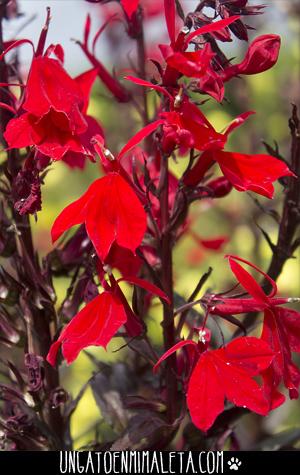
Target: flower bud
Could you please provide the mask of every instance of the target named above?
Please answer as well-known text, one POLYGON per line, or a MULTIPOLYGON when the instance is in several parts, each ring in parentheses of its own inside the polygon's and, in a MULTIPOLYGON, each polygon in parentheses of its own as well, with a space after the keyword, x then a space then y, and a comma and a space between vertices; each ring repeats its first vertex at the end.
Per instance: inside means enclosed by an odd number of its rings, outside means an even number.
POLYGON ((207 183, 207 187, 213 190, 214 196, 214 198, 221 198, 229 194, 232 189, 232 185, 228 180, 227 178, 223 177, 219 177, 207 183))
POLYGON ((280 36, 273 34, 258 36, 250 45, 243 61, 226 69, 225 70, 222 76, 223 81, 227 81, 233 77, 241 74, 248 75, 257 74, 266 71, 275 65, 277 61, 281 42, 280 36))

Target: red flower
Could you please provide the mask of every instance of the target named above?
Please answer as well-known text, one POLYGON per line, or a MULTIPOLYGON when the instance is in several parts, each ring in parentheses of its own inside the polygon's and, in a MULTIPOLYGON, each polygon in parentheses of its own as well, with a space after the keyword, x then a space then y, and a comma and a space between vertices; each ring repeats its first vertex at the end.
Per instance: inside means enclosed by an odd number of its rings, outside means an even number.
POLYGON ((206 345, 202 343, 197 345, 193 340, 187 340, 176 345, 161 357, 154 368, 156 370, 160 363, 176 350, 185 345, 193 345, 198 360, 189 379, 187 393, 187 403, 193 423, 202 431, 207 431, 213 424, 218 415, 224 410, 224 402, 225 398, 237 406, 246 407, 252 411, 265 416, 270 408, 260 385, 252 378, 268 368, 274 357, 274 354, 267 343, 257 338, 251 337, 243 337, 237 339, 220 349, 208 351, 202 349, 206 345))
POLYGON ((104 262, 114 242, 120 246, 135 252, 136 248, 141 244, 146 228, 146 214, 142 205, 130 185, 118 173, 112 172, 106 176, 96 180, 90 186, 84 195, 76 201, 67 206, 56 219, 53 225, 51 233, 54 242, 68 229, 77 224, 85 223, 86 230, 100 258, 104 262))
POLYGON ((56 361, 58 350, 62 345, 62 353, 67 362, 70 363, 76 359, 81 350, 90 346, 101 346, 105 348, 120 327, 124 325, 129 336, 136 336, 140 334, 143 328, 140 319, 134 314, 118 284, 122 281, 126 281, 131 284, 136 285, 144 289, 151 294, 155 295, 169 303, 169 299, 163 291, 154 285, 141 279, 133 277, 126 277, 122 278, 117 281, 110 275, 111 287, 104 281, 103 283, 107 289, 92 300, 76 315, 71 320, 61 333, 57 341, 52 344, 47 356, 47 361, 54 366, 56 361))
POLYGON ((294 174, 283 161, 269 155, 263 154, 252 155, 233 152, 228 152, 221 150, 225 144, 229 135, 235 128, 240 126, 254 112, 250 111, 242 114, 235 119, 227 128, 223 135, 219 134, 223 139, 216 142, 216 146, 211 149, 204 152, 199 158, 195 165, 185 177, 184 181, 187 186, 196 186, 204 176, 207 170, 216 162, 217 162, 224 175, 233 186, 239 191, 243 191, 250 190, 269 198, 273 198, 274 188, 272 183, 282 176, 295 176, 294 174))
MULTIPOLYGON (((10 148, 18 148, 34 146, 37 151, 55 160, 59 160, 65 157, 70 161, 70 154, 76 154, 81 157, 86 156, 92 157, 92 152, 89 141, 91 131, 87 129, 93 120, 86 115, 89 93, 92 84, 96 77, 97 71, 93 70, 87 72, 76 79, 72 79, 57 60, 44 56, 40 56, 33 59, 25 91, 24 101, 21 105, 21 113, 18 118, 12 119, 8 124, 4 136, 10 148)), ((93 132, 102 133, 102 129, 93 122, 93 132)))
POLYGON ((278 58, 281 40, 278 35, 263 35, 256 38, 250 45, 244 59, 241 63, 233 65, 217 70, 214 69, 212 63, 207 67, 206 74, 198 76, 199 80, 197 84, 199 90, 208 94, 215 98, 219 102, 223 100, 224 94, 224 83, 228 81, 233 77, 244 75, 249 75, 258 74, 268 70, 276 64, 278 58))
MULTIPOLYGON (((229 256, 229 261, 232 271, 241 285, 248 293, 251 298, 224 299, 224 303, 219 303, 211 308, 211 313, 219 315, 229 315, 250 312, 264 311, 264 322, 261 338, 268 343, 274 352, 275 357, 269 369, 264 372, 264 390, 270 402, 270 407, 275 408, 284 401, 284 397, 277 390, 279 383, 283 380, 284 384, 289 390, 290 398, 298 398, 298 388, 300 384, 300 371, 293 362, 291 352, 300 352, 300 313, 287 308, 279 308, 278 306, 293 300, 286 298, 276 298, 277 290, 276 284, 272 279, 251 263, 236 256, 229 256), (255 269, 268 279, 272 286, 272 292, 267 296, 255 280, 241 265, 236 262, 237 260, 242 262, 255 269)), ((223 300, 223 296, 216 296, 216 299, 223 300)))
POLYGON ((197 106, 189 101, 185 98, 182 103, 178 108, 178 111, 166 112, 162 113, 161 116, 164 120, 163 128, 163 137, 162 146, 164 151, 169 154, 178 146, 180 153, 185 153, 188 148, 195 148, 198 150, 205 150, 217 147, 222 143, 223 138, 222 134, 217 133, 197 106))

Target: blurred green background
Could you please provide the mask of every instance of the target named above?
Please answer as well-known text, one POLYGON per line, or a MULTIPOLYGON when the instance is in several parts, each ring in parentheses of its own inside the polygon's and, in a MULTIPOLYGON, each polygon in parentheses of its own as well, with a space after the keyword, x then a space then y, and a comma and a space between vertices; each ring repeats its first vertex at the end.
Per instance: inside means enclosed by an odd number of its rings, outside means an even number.
MULTIPOLYGON (((279 33, 282 37, 280 60, 273 69, 260 75, 232 80, 226 89, 226 101, 221 105, 210 99, 203 107, 203 111, 219 131, 238 114, 247 110, 257 111, 238 132, 232 135, 228 150, 249 153, 265 152, 262 140, 272 145, 277 141, 281 155, 288 160, 290 146, 288 120, 291 110, 291 103, 299 103, 299 36, 300 14, 297 2, 284 1, 254 2, 267 3, 268 7, 264 15, 248 19, 248 23, 256 26, 256 31, 250 31, 250 38, 266 33, 279 33)), ((227 236, 230 240, 220 252, 208 251, 199 247, 189 235, 180 241, 175 252, 174 271, 177 292, 187 298, 202 274, 212 265, 214 272, 206 285, 217 291, 226 290, 233 282, 224 254, 229 253, 237 254, 267 269, 271 256, 271 252, 255 222, 263 227, 275 243, 277 236, 277 226, 269 216, 262 213, 249 194, 234 191, 227 197, 212 204, 208 200, 193 204, 191 211, 194 231, 201 237, 227 236)), ((91 182, 100 175, 100 169, 97 164, 88 163, 84 171, 71 170, 64 163, 54 163, 46 178, 43 190, 43 211, 39 213, 37 221, 32 220, 35 244, 43 255, 52 249, 49 232, 52 222, 65 205, 78 198, 91 182)), ((89 112, 103 124, 109 148, 116 153, 140 125, 135 112, 129 105, 115 104, 97 81, 93 91, 89 112)), ((101 415, 89 387, 85 393, 72 418, 72 434, 75 440, 75 448, 79 448, 93 438, 95 427, 99 425, 101 415)), ((84 5, 84 1, 41 1, 52 8, 53 34, 59 32, 56 23, 60 7, 66 10, 72 2, 72 17, 76 23, 76 36, 81 38, 85 12, 91 10, 94 29, 101 24, 101 16, 93 5, 84 5)), ((64 363, 61 368, 61 384, 75 396, 96 368, 83 352, 70 368, 64 363)), ((297 401, 289 402, 263 419, 264 430, 271 434, 292 426, 300 426, 300 407, 297 401)), ((300 296, 299 252, 297 258, 288 261, 278 282, 281 295, 300 296)), ((106 362, 126 359, 127 350, 112 352, 123 344, 122 339, 114 339, 107 350, 93 348, 88 351, 98 359, 106 362)), ((255 425, 258 419, 254 416, 247 416, 240 420, 238 430, 246 447, 255 437, 255 425)), ((160 344, 161 334, 159 305, 152 309, 148 318, 150 336, 156 344, 160 344)), ((69 43, 63 44, 73 74, 83 72, 85 64, 80 49, 69 51, 69 43)), ((276 197, 272 202, 260 196, 256 198, 262 206, 280 210, 284 191, 280 185, 276 185, 276 197)), ((98 48, 98 56, 110 69, 110 40, 104 33, 98 48)), ((225 46, 230 56, 243 57, 246 45, 239 42, 225 46)), ((59 302, 63 300, 69 281, 65 279, 58 279, 55 283, 59 302)), ((176 174, 186 166, 186 158, 180 158, 173 168, 176 174)), ((41 25, 44 11, 40 5, 33 23, 41 25)), ((21 5, 25 15, 32 7, 32 2, 24 0, 21 5)), ((133 61, 135 45, 129 41, 127 46, 133 61)), ((234 327, 224 326, 225 336, 229 336, 234 327)), ((128 67, 128 63, 118 64, 117 70, 128 67)), ((126 35, 116 26, 118 35, 126 35)), ((186 8, 193 3, 187 1, 183 3, 186 8)), ((151 24, 147 33, 151 38, 151 24)))

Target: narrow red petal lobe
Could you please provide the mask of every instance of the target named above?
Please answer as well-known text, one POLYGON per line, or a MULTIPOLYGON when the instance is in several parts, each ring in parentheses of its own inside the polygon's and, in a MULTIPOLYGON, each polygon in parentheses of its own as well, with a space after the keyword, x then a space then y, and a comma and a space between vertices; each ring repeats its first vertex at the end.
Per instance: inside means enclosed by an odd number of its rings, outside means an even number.
POLYGON ((196 427, 203 431, 207 431, 213 424, 217 416, 223 411, 225 395, 224 390, 224 384, 209 352, 205 352, 200 358, 193 372, 189 382, 187 396, 187 403, 192 421, 196 427))
POLYGON ((164 300, 168 303, 170 304, 170 300, 168 296, 159 288, 155 285, 150 282, 144 280, 136 277, 134 276, 124 276, 124 277, 118 280, 118 282, 123 281, 125 281, 131 284, 136 285, 142 288, 143 288, 154 295, 159 297, 164 300))
POLYGON ((165 19, 166 19, 167 28, 171 44, 175 44, 175 19, 176 11, 175 0, 164 0, 165 19))
POLYGON ((121 150, 118 156, 118 160, 119 159, 126 153, 141 142, 144 139, 156 130, 164 121, 162 120, 158 120, 149 124, 135 134, 127 143, 121 150))
POLYGON ((84 98, 84 105, 82 111, 84 113, 86 113, 88 106, 89 99, 92 88, 98 74, 98 72, 97 68, 93 68, 93 69, 87 71, 83 73, 75 78, 76 83, 78 84, 84 98))
POLYGON ((246 271, 243 267, 229 257, 229 263, 232 271, 236 277, 239 282, 248 293, 259 303, 267 305, 270 303, 268 298, 259 285, 251 275, 251 274, 246 271))
POLYGON ((92 195, 92 191, 97 185, 100 179, 91 185, 84 195, 77 200, 66 207, 59 215, 54 222, 52 226, 51 233, 53 243, 67 230, 75 225, 83 223, 85 221, 86 213, 86 206, 92 195))
POLYGON ((274 297, 277 294, 278 290, 276 282, 267 274, 262 270, 254 264, 236 255, 230 254, 229 254, 225 256, 231 260, 236 260, 243 263, 252 268, 262 275, 270 284, 272 289, 268 296, 270 298, 274 297))
POLYGON ((235 21, 241 17, 239 15, 235 15, 209 24, 202 27, 189 34, 186 39, 186 43, 188 43, 197 36, 206 34, 207 33, 219 31, 221 30, 235 21))
POLYGON ((178 350, 187 345, 192 345, 197 351, 197 343, 192 340, 182 340, 173 346, 162 355, 154 366, 153 369, 154 372, 156 372, 163 361, 164 361, 171 355, 178 350))

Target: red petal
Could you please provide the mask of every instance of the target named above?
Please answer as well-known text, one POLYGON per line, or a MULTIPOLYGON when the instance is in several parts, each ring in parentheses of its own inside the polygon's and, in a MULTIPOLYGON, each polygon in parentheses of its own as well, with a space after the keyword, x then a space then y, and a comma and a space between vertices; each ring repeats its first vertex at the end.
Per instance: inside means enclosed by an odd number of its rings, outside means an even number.
POLYGON ((226 346, 222 351, 224 355, 224 359, 231 364, 246 371, 249 375, 254 376, 269 367, 275 355, 268 344, 264 341, 258 338, 252 337, 242 337, 234 340, 228 344, 226 346))
POLYGON ((139 0, 121 0, 121 3, 124 10, 126 14, 129 18, 130 19, 135 11, 136 11, 138 6, 139 0))
POLYGON ((54 363, 59 341, 62 346, 62 352, 68 363, 70 363, 75 360, 81 350, 89 346, 101 346, 106 347, 111 339, 117 331, 126 321, 127 317, 122 304, 111 292, 104 292, 94 299, 81 310, 70 322, 63 330, 57 342, 52 345, 47 358, 51 365, 54 363))
POLYGON ((197 347, 197 343, 192 340, 182 340, 176 344, 168 350, 162 355, 154 366, 153 369, 154 372, 156 372, 161 363, 165 360, 171 355, 178 350, 187 345, 193 345, 195 348, 196 351, 197 347))
POLYGON ((142 264, 142 260, 138 256, 134 255, 132 251, 119 246, 115 243, 113 244, 109 253, 106 259, 106 263, 110 265, 112 268, 116 268, 120 271, 123 276, 127 275, 128 276, 135 276, 138 272, 142 264))
POLYGON ((294 310, 287 308, 276 308, 276 315, 282 323, 286 331, 288 340, 289 341, 289 345, 292 351, 296 352, 300 352, 300 313, 294 310))
POLYGON ((90 186, 84 195, 77 200, 66 207, 59 215, 54 222, 52 226, 51 233, 53 243, 67 230, 73 226, 84 222, 86 215, 86 206, 89 200, 92 196, 92 194, 98 183, 102 179, 98 179, 90 186))
POLYGON ((171 67, 180 72, 184 75, 188 77, 192 77, 199 78, 207 73, 207 69, 214 55, 211 49, 207 48, 193 52, 184 52, 186 53, 176 52, 167 58, 167 64, 171 67))
MULTIPOLYGON (((76 115, 76 106, 83 105, 83 97, 79 87, 76 82, 66 72, 58 61, 54 59, 40 56, 33 60, 26 87, 26 97, 23 106, 25 110, 39 117, 43 116, 49 111, 51 107, 58 112, 65 112, 71 120, 74 111, 76 115)), ((74 120, 77 118, 75 114, 74 120)))
POLYGON ((275 409, 284 403, 286 399, 284 395, 279 392, 277 388, 278 383, 274 377, 274 373, 272 367, 262 372, 263 384, 262 389, 266 397, 269 402, 269 409, 270 411, 275 409))
POLYGON ((91 205, 87 207, 86 224, 87 232, 103 262, 106 258, 114 241, 115 241, 121 246, 135 252, 136 248, 140 245, 146 230, 146 214, 143 207, 132 188, 128 184, 121 176, 116 173, 111 173, 97 181, 97 187, 91 205))
POLYGON ((149 124, 142 129, 133 136, 122 149, 118 155, 118 159, 119 159, 126 153, 131 149, 137 145, 145 138, 155 131, 159 126, 160 125, 164 123, 164 121, 162 120, 158 120, 149 124))
POLYGON ((96 67, 85 72, 78 76, 74 79, 79 86, 80 89, 85 100, 85 103, 82 109, 82 113, 86 113, 88 107, 89 99, 92 87, 95 81, 98 74, 98 70, 96 67))
POLYGON ((269 411, 269 405, 267 399, 266 399, 262 390, 256 381, 253 380, 245 371, 238 368, 234 365, 231 366, 229 362, 224 361, 218 368, 227 399, 239 407, 246 407, 252 411, 265 416, 269 411))
POLYGON ((229 241, 228 237, 224 236, 221 237, 209 239, 199 239, 199 243, 204 247, 207 249, 212 250, 220 250, 223 246, 225 244, 229 241))
POLYGON ((132 276, 123 276, 125 277, 119 279, 118 282, 125 281, 131 284, 136 285, 159 297, 164 300, 169 304, 171 303, 169 297, 159 288, 155 285, 149 282, 139 278, 132 276))
POLYGON ((25 113, 20 116, 20 117, 10 120, 7 125, 6 129, 4 133, 4 137, 10 148, 21 148, 33 145, 33 140, 31 134, 32 130, 31 125, 28 119, 29 114, 25 113))
MULTIPOLYGON (((266 309, 262 334, 261 338, 268 343, 276 355, 269 370, 273 373, 272 377, 264 381, 265 385, 265 392, 271 394, 283 378, 284 385, 289 389, 291 399, 292 398, 298 397, 298 388, 300 384, 300 370, 293 364, 292 360, 291 349, 289 345, 289 338, 284 324, 285 322, 280 319, 281 314, 278 312, 278 308, 271 309, 266 309)), ((270 401, 272 405, 274 401, 270 401)))
POLYGON ((191 376, 188 387, 187 398, 187 405, 189 409, 192 421, 200 430, 207 431, 213 424, 217 416, 223 411, 225 395, 224 390, 224 383, 220 377, 217 369, 211 357, 210 352, 205 352, 200 358, 191 376))
POLYGON ((138 85, 150 88, 151 89, 153 89, 163 94, 170 99, 171 103, 173 101, 173 97, 164 87, 157 85, 151 83, 151 82, 143 80, 139 78, 135 77, 128 75, 130 76, 125 76, 124 79, 128 80, 138 85))
POLYGON ((225 135, 227 136, 231 133, 237 128, 244 124, 244 123, 248 118, 250 116, 256 113, 254 112, 256 111, 247 111, 249 112, 245 112, 236 117, 226 128, 224 132, 225 135))
POLYGON ((225 256, 232 260, 236 260, 242 262, 247 265, 251 267, 264 276, 265 279, 268 280, 271 286, 272 290, 268 296, 270 298, 274 297, 277 293, 278 291, 276 282, 267 274, 252 263, 238 256, 230 254, 225 256))
POLYGON ((229 257, 229 263, 232 271, 236 277, 238 281, 242 286, 257 302, 262 304, 269 305, 269 300, 265 293, 264 293, 262 289, 252 276, 240 265, 229 257))
POLYGON ((267 197, 272 198, 274 190, 272 183, 282 176, 294 176, 285 163, 280 160, 268 155, 261 154, 255 155, 250 155, 231 152, 215 151, 214 156, 218 163, 223 173, 237 190, 240 191, 250 190, 267 197))
POLYGON ((57 354, 59 349, 61 345, 61 343, 58 339, 56 342, 52 343, 52 344, 47 355, 46 359, 50 365, 54 366, 56 364, 57 354))
POLYGON ((189 34, 186 39, 185 42, 187 44, 194 38, 197 36, 206 34, 207 33, 219 31, 221 30, 235 21, 241 17, 238 15, 234 15, 236 16, 231 16, 225 19, 217 21, 218 22, 211 23, 200 28, 189 34))
POLYGON ((171 44, 175 44, 175 19, 176 11, 175 0, 164 0, 165 19, 166 19, 167 28, 171 44))

